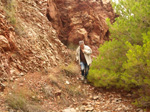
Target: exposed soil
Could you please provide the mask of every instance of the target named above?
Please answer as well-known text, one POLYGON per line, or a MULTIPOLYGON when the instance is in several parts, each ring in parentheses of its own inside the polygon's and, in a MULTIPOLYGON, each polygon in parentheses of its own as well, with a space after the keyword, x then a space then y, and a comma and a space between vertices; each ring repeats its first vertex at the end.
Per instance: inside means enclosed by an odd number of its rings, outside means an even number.
MULTIPOLYGON (((96 88, 91 85, 88 82, 87 84, 83 83, 80 79, 80 73, 75 75, 70 74, 65 72, 62 72, 60 68, 54 68, 46 72, 40 73, 28 73, 27 75, 20 77, 16 77, 11 81, 7 82, 7 80, 4 84, 6 85, 6 89, 2 92, 0 94, 0 104, 1 102, 0 112, 23 112, 20 110, 15 110, 11 108, 8 104, 6 100, 9 94, 13 94, 13 92, 20 94, 22 90, 24 94, 25 93, 31 93, 29 92, 35 93, 30 95, 31 99, 30 99, 28 95, 25 96, 28 100, 34 99, 36 103, 36 104, 40 105, 40 110, 42 110, 38 112, 62 112, 60 111, 66 112, 70 110, 70 112, 75 112, 73 111, 80 112, 145 112, 141 109, 139 109, 135 107, 132 103, 135 97, 130 93, 122 91, 107 90, 100 88, 96 88)), ((37 111, 31 110, 35 112, 37 111)))

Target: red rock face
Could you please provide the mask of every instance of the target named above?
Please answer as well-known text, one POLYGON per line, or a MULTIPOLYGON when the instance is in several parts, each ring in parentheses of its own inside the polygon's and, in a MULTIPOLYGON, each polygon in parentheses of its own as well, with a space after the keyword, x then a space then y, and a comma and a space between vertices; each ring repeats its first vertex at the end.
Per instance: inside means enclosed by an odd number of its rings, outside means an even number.
POLYGON ((107 41, 109 37, 109 32, 108 27, 106 23, 106 18, 110 18, 111 22, 114 22, 115 14, 113 11, 111 4, 108 2, 109 0, 84 0, 58 0, 52 1, 54 0, 48 0, 48 5, 47 16, 52 19, 48 19, 52 22, 52 24, 58 32, 59 38, 63 43, 67 45, 71 43, 78 44, 79 39, 80 40, 84 40, 86 44, 99 47, 99 45, 103 43, 106 39, 107 41))
MULTIPOLYGON (((4 0, 0 1, 0 66, 0 77, 7 78, 21 74, 25 74, 29 72, 33 72, 38 71, 47 70, 58 65, 66 64, 69 60, 69 56, 68 51, 66 47, 58 38, 57 32, 56 31, 51 24, 52 23, 47 20, 46 13, 45 15, 47 8, 47 0, 21 0, 15 1, 15 3, 11 0, 9 1, 4 0), (14 9, 7 9, 6 6, 11 4, 14 5, 14 9), (17 22, 12 22, 14 20, 17 22), (9 2, 11 3, 6 3, 9 2)), ((56 7, 54 2, 49 2, 49 6, 51 7, 51 11, 48 11, 51 18, 48 19, 53 20, 53 24, 57 24, 55 25, 58 26, 60 20, 58 14, 59 10, 55 12, 55 7, 56 7)), ((60 27, 56 27, 54 28, 58 28, 60 27)))

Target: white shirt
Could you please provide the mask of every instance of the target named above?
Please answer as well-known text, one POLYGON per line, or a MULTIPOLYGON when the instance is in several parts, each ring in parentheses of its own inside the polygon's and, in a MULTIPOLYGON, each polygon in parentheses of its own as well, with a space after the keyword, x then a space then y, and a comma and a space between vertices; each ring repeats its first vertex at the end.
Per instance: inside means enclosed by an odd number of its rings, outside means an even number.
MULTIPOLYGON (((92 62, 91 56, 92 52, 92 50, 89 46, 85 45, 84 46, 83 52, 87 63, 89 66, 92 62)), ((80 63, 80 46, 79 46, 76 51, 76 60, 79 61, 79 65, 80 63)))

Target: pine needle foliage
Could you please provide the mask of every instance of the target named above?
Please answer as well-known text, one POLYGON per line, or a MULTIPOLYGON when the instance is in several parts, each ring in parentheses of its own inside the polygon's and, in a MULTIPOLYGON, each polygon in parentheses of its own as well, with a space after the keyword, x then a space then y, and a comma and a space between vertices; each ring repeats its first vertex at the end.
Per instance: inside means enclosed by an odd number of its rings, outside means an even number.
POLYGON ((111 88, 114 87, 119 88, 123 88, 127 90, 131 90, 134 88, 140 88, 139 91, 140 96, 141 94, 140 100, 139 100, 137 105, 144 106, 150 106, 150 98, 146 100, 145 101, 145 97, 150 97, 150 42, 150 0, 119 0, 121 1, 117 4, 113 3, 113 5, 114 9, 119 16, 113 24, 110 23, 109 19, 106 20, 110 29, 112 41, 105 42, 104 44, 100 46, 99 51, 99 56, 95 59, 94 59, 91 67, 89 72, 88 79, 91 82, 96 86, 101 87, 111 88))

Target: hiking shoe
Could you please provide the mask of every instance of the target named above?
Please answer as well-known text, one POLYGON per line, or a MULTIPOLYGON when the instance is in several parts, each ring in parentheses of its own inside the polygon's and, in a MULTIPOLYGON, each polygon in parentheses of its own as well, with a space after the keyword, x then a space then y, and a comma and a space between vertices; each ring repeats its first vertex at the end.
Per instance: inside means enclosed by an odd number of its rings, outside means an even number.
POLYGON ((84 80, 84 83, 87 84, 87 80, 84 80))
POLYGON ((83 75, 81 78, 82 82, 84 79, 83 75))

